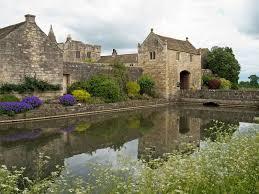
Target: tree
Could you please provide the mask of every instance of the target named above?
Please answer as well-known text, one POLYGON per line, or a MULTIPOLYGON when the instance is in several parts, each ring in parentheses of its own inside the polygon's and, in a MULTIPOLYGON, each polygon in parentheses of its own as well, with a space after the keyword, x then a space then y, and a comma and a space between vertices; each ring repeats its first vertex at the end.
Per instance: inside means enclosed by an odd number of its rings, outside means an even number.
POLYGON ((250 86, 254 87, 258 87, 259 85, 258 80, 259 82, 259 77, 256 75, 251 75, 248 77, 250 80, 250 86))
POLYGON ((213 47, 209 52, 207 58, 207 63, 206 67, 208 67, 213 73, 218 75, 219 77, 224 78, 232 82, 237 84, 238 82, 240 70, 240 66, 233 52, 232 48, 226 47, 223 48, 219 47, 213 47))

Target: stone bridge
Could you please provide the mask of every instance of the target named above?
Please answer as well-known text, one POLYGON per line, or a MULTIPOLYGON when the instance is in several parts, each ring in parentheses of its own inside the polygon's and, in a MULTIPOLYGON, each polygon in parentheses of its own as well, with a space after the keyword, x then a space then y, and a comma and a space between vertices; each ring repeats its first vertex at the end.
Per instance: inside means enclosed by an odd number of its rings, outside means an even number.
POLYGON ((246 107, 259 108, 259 90, 248 91, 240 90, 187 90, 181 90, 180 92, 179 90, 179 95, 178 102, 181 103, 201 104, 211 106, 221 106, 242 107, 246 107))

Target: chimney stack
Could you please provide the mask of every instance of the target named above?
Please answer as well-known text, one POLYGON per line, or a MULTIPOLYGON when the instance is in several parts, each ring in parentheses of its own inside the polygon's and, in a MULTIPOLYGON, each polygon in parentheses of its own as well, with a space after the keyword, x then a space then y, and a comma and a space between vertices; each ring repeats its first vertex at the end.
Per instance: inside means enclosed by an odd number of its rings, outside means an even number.
POLYGON ((189 41, 189 39, 190 38, 186 37, 186 41, 189 41))
POLYGON ((67 41, 71 41, 72 39, 71 35, 69 33, 66 40, 67 43, 67 41))
POLYGON ((25 21, 29 23, 35 23, 35 17, 37 16, 28 14, 26 15, 25 16, 25 21))
POLYGON ((113 48, 112 57, 116 57, 117 56, 117 52, 115 48, 114 50, 113 48))

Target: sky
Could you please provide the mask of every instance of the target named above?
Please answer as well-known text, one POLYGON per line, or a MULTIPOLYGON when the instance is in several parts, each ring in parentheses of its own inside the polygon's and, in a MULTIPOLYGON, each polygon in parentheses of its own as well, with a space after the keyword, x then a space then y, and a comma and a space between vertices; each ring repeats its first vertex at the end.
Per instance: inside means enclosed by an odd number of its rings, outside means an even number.
POLYGON ((142 43, 149 33, 151 28, 154 28, 154 32, 158 34, 184 40, 188 36, 190 42, 197 48, 210 48, 214 46, 225 46, 232 47, 237 58, 241 66, 240 80, 247 80, 248 75, 255 74, 259 75, 259 0, 155 0, 66 0, 0 0, 1 17, 0 24, 0 28, 23 21, 25 14, 32 14, 36 15, 36 22, 47 34, 52 23, 54 31, 59 42, 64 42, 69 33, 73 39, 93 44, 102 45, 102 55, 111 54, 113 48, 117 49, 119 54, 137 52, 137 44, 142 43))

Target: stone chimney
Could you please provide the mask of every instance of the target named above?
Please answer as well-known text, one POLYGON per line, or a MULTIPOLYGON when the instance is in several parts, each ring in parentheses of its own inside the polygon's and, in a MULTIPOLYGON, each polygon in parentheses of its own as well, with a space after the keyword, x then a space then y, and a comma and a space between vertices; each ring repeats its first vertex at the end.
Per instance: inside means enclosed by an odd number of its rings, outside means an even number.
POLYGON ((117 56, 117 52, 115 48, 114 50, 113 48, 112 57, 116 57, 117 56))
POLYGON ((189 41, 189 39, 190 38, 186 37, 186 41, 189 41))
POLYGON ((72 39, 71 35, 69 33, 66 40, 67 43, 67 41, 71 41, 72 39))
POLYGON ((37 16, 28 14, 26 15, 25 16, 25 21, 29 23, 35 23, 35 17, 37 16))
POLYGON ((152 29, 151 27, 151 33, 155 32, 154 31, 153 27, 152 29))

